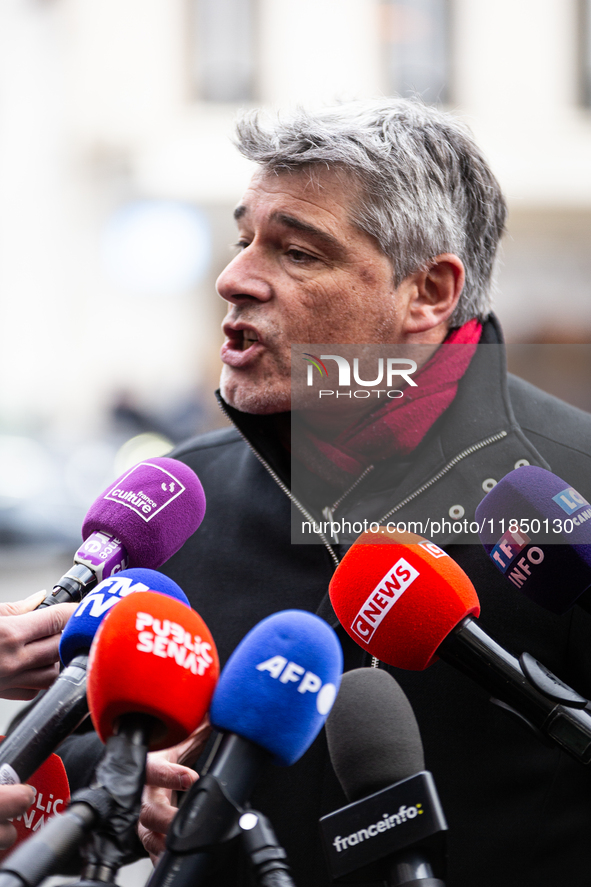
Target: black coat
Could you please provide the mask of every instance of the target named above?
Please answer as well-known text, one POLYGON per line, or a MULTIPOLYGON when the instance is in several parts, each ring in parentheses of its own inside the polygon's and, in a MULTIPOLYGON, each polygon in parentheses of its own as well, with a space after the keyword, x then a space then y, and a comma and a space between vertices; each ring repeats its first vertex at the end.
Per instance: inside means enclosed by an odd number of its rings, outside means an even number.
MULTIPOLYGON (((546 747, 502 710, 490 704, 486 692, 440 660, 423 673, 392 671, 411 701, 420 726, 428 769, 433 772, 450 830, 447 887, 584 887, 591 877, 591 771, 555 748, 546 747)), ((369 664, 367 656, 340 630, 326 593, 336 562, 357 534, 346 536, 331 550, 323 544, 291 544, 289 518, 303 519, 277 481, 289 486, 289 461, 274 435, 271 420, 225 409, 240 430, 228 429, 202 436, 179 447, 173 455, 196 470, 204 486, 208 507, 202 526, 164 568, 178 582, 214 634, 222 665, 247 631, 271 612, 294 607, 317 612, 338 629, 347 669, 369 664)), ((340 505, 336 515, 347 520, 378 519, 393 511, 392 520, 450 519, 462 509, 468 521, 491 483, 526 461, 552 470, 589 499, 591 495, 591 417, 506 374, 503 351, 494 321, 485 325, 481 346, 460 383, 457 397, 407 462, 383 461, 340 505)), ((482 602, 481 626, 514 654, 526 650, 584 695, 591 696, 591 618, 577 607, 561 618, 539 608, 505 581, 479 544, 466 544, 463 538, 451 533, 436 538, 470 575, 482 602)), ((270 817, 289 854, 298 887, 324 887, 330 883, 318 840, 317 818, 346 803, 328 761, 323 733, 293 768, 271 768, 251 801, 270 817)), ((239 855, 229 852, 211 885, 230 887, 248 883, 239 855)), ((317 481, 306 504, 318 519, 321 505, 331 505, 330 492, 317 481)))

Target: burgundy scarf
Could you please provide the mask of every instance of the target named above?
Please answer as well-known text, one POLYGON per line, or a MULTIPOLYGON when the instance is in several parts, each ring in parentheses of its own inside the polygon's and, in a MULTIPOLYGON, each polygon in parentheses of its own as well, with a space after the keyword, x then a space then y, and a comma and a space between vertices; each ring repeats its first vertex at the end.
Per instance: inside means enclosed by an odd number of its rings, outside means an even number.
POLYGON ((298 430, 292 436, 293 455, 303 461, 310 470, 330 482, 342 485, 359 476, 368 465, 395 455, 404 456, 413 451, 442 413, 449 407, 456 395, 459 381, 465 373, 474 354, 483 328, 477 319, 473 319, 449 334, 445 341, 419 371, 416 377, 417 387, 406 387, 403 398, 391 400, 342 432, 332 442, 324 441, 307 431, 298 430), (446 349, 446 345, 464 345, 469 347, 446 349))

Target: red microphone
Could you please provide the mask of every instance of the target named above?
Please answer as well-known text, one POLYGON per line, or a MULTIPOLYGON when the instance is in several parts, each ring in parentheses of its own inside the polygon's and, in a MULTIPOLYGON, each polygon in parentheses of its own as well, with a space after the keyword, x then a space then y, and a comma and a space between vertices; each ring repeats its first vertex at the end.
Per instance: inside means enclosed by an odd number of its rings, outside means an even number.
POLYGON ((87 692, 92 721, 103 743, 115 733, 120 716, 146 715, 156 719, 149 740, 149 749, 155 750, 172 746, 184 739, 198 726, 208 709, 219 674, 219 661, 215 643, 205 623, 197 613, 180 602, 153 592, 137 592, 120 601, 101 623, 90 651, 87 692))
POLYGON ((358 644, 380 660, 404 669, 422 670, 437 659, 439 646, 455 626, 469 615, 479 616, 480 606, 474 586, 459 565, 435 544, 415 534, 390 532, 382 528, 379 534, 363 533, 345 555, 334 575, 329 587, 330 598, 336 614, 343 627, 358 644))
POLYGON ((378 533, 364 533, 350 549, 335 572, 329 588, 332 605, 344 629, 360 647, 387 664, 405 669, 422 670, 440 658, 459 669, 486 689, 492 695, 492 700, 524 721, 537 733, 549 738, 583 763, 591 763, 591 714, 585 708, 589 702, 561 681, 526 652, 517 659, 482 630, 475 616, 479 614, 479 602, 471 581, 461 568, 437 545, 413 534, 390 533, 382 527, 378 533))
POLYGON ((40 829, 50 819, 64 812, 70 799, 70 790, 65 768, 60 758, 56 754, 51 754, 28 780, 28 784, 34 789, 35 797, 32 803, 26 811, 18 817, 11 820, 16 829, 17 835, 16 840, 11 846, 0 851, 0 861, 13 851, 16 847, 40 829))

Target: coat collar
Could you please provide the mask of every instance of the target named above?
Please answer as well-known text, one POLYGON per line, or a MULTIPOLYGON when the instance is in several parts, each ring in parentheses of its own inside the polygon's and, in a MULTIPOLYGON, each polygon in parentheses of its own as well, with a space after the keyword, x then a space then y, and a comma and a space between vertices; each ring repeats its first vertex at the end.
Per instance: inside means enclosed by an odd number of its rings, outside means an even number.
MULTIPOLYGON (((401 493, 408 491, 466 449, 489 437, 506 431, 506 437, 501 448, 506 449, 509 445, 517 460, 526 458, 533 464, 548 467, 545 461, 522 432, 513 412, 507 386, 507 369, 503 335, 497 318, 492 313, 484 323, 479 346, 459 386, 456 398, 444 414, 434 425, 415 452, 411 471, 407 472, 400 488, 401 493)), ((272 417, 247 414, 231 407, 217 390, 216 395, 222 409, 241 434, 287 486, 291 486, 290 457, 279 440, 272 417)), ((374 475, 373 483, 388 465, 387 459, 374 475)))
MULTIPOLYGON (((478 503, 499 479, 522 463, 548 468, 548 464, 521 429, 515 417, 508 392, 506 358, 502 334, 497 319, 492 315, 484 324, 480 344, 460 384, 455 400, 432 427, 401 472, 399 459, 381 461, 339 504, 334 516, 357 524, 365 519, 373 521, 427 521, 453 522, 454 515, 470 520, 478 503)), ((290 458, 279 440, 271 417, 250 415, 236 410, 225 403, 218 392, 217 396, 223 409, 255 452, 317 519, 321 519, 323 508, 333 506, 333 491, 323 491, 322 484, 314 477, 314 483, 291 483, 290 458), (306 494, 310 489, 321 490, 313 503, 306 494)), ((430 536, 441 545, 475 540, 452 531, 439 534, 427 532, 433 526, 429 523, 420 535, 430 536)), ((360 532, 352 530, 339 535, 341 553, 352 543, 360 532)))

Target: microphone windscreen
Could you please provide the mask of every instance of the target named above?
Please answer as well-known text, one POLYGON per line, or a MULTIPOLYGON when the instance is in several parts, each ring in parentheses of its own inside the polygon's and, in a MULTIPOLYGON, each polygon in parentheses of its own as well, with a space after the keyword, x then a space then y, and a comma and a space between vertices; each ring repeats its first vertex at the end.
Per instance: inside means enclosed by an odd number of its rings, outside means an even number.
POLYGON ((236 733, 270 752, 278 764, 289 765, 297 761, 310 745, 322 727, 334 701, 339 686, 342 669, 342 651, 336 634, 325 621, 305 610, 286 610, 274 614, 261 621, 240 642, 224 667, 212 701, 210 719, 213 726, 220 730, 236 733))
POLYGON ((59 650, 61 660, 66 667, 76 655, 88 652, 100 624, 112 606, 132 592, 143 591, 154 591, 174 598, 189 607, 188 599, 178 584, 168 577, 154 570, 143 568, 135 568, 119 572, 104 580, 84 598, 68 621, 62 634, 59 650))
POLYGON ((188 736, 200 723, 208 709, 219 672, 219 661, 214 641, 202 618, 193 610, 165 595, 139 591, 129 595, 109 611, 99 627, 90 651, 87 684, 87 695, 93 723, 103 743, 116 731, 118 718, 125 714, 140 713, 150 715, 161 722, 161 727, 152 734, 150 750, 170 747, 188 736))
MULTIPOLYGON (((27 784, 33 787, 35 794, 34 801, 24 813, 11 821, 17 832, 16 842, 10 847, 0 851, 0 861, 8 855, 21 843, 26 840, 52 817, 64 813, 70 798, 69 784, 63 763, 57 755, 51 754, 35 772, 27 779, 27 784)), ((0 794, 3 788, 0 784, 0 794)))
POLYGON ((522 466, 503 477, 484 498, 476 509, 476 519, 480 525, 480 538, 492 561, 511 583, 540 605, 558 614, 565 613, 591 584, 591 506, 583 496, 552 472, 536 466, 522 466))
POLYGON ((343 674, 340 690, 325 727, 330 757, 334 770, 348 800, 352 802, 372 794, 424 770, 424 758, 421 737, 414 713, 406 696, 395 679, 384 670, 376 668, 361 668, 343 674))
POLYGON ((137 464, 104 491, 90 508, 83 523, 82 534, 84 540, 95 531, 110 533, 122 542, 129 559, 129 566, 159 567, 173 555, 199 526, 205 513, 205 498, 202 486, 196 474, 185 464, 167 457, 156 457, 137 464))
POLYGON ((457 563, 435 544, 425 540, 415 544, 402 544, 396 541, 370 544, 358 540, 347 552, 334 574, 329 587, 330 600, 341 625, 358 645, 385 663, 405 669, 422 670, 437 659, 437 648, 458 623, 468 615, 479 615, 480 609, 477 594, 469 578, 457 563))

